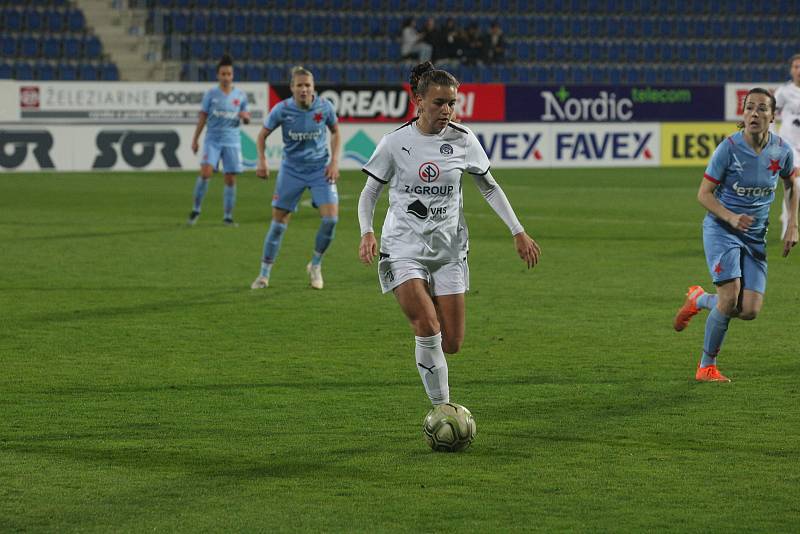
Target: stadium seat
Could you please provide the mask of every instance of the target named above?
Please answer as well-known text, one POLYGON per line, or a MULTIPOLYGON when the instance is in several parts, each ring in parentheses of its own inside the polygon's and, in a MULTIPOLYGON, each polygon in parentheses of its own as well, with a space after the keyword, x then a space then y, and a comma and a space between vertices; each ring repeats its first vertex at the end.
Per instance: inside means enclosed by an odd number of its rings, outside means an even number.
POLYGON ((43 19, 42 14, 38 11, 34 9, 30 9, 25 11, 23 18, 24 18, 23 23, 25 30, 29 32, 40 32, 43 28, 43 19))
POLYGON ((84 56, 91 59, 99 59, 101 55, 102 47, 101 43, 98 37, 93 35, 86 38, 84 45, 84 56))
POLYGON ((13 76, 13 70, 12 66, 8 63, 2 62, 4 63, 0 63, 0 79, 11 79, 13 76))
POLYGON ((41 63, 36 65, 35 70, 35 78, 41 80, 45 81, 56 80, 56 69, 52 64, 48 63, 41 63))
POLYGON ((100 74, 99 69, 95 66, 91 64, 81 64, 79 72, 79 76, 81 80, 98 80, 100 74))
POLYGON ((74 32, 79 32, 84 30, 85 24, 85 19, 83 13, 79 10, 75 9, 70 11, 68 17, 68 23, 69 31, 74 32))
POLYGON ((22 38, 19 48, 19 56, 26 58, 35 58, 39 56, 39 40, 31 36, 22 38))
POLYGON ((60 80, 64 80, 68 81, 77 80, 77 70, 75 66, 70 64, 61 64, 58 69, 58 77, 60 80))
POLYGON ((16 57, 17 53, 17 39, 8 35, 0 37, 0 52, 2 52, 2 58, 11 58, 16 57))

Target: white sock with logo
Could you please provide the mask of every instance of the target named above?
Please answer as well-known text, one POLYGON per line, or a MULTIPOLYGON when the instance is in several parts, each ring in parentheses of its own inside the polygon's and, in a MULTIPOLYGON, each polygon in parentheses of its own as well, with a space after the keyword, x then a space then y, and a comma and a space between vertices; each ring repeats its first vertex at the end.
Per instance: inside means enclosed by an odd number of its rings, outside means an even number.
POLYGON ((426 391, 431 401, 435 405, 449 402, 448 368, 446 359, 441 347, 441 332, 432 336, 426 337, 415 336, 416 344, 415 356, 418 370, 426 391))

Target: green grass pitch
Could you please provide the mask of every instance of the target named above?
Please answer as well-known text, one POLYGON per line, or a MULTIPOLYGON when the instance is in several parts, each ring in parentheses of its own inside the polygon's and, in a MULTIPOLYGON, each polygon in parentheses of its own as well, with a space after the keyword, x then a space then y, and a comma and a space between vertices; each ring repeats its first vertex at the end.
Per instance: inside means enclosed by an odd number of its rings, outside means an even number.
MULTIPOLYGON (((195 173, 3 174, 0 185, 0 531, 96 532, 299 531, 363 532, 656 531, 792 532, 800 525, 800 345, 797 334, 800 297, 800 248, 783 261, 777 231, 770 236, 770 274, 764 309, 756 322, 733 321, 719 362, 732 384, 696 384, 692 378, 702 343, 704 314, 680 334, 671 329, 671 319, 689 283, 709 285, 699 233, 703 211, 694 198, 703 169, 496 170, 496 174, 525 226, 543 247, 541 265, 529 272, 516 256, 508 231, 465 177, 465 207, 471 233, 471 291, 467 297, 467 336, 462 353, 449 358, 452 401, 468 406, 477 420, 478 438, 461 454, 433 454, 422 441, 421 424, 429 405, 414 364, 412 334, 392 296, 380 295, 375 270, 358 263, 357 197, 365 179, 357 172, 345 172, 340 183, 341 213, 336 239, 324 262, 325 290, 311 291, 305 274, 319 215, 306 203, 291 221, 267 291, 248 289, 257 274, 272 188, 249 174, 240 179, 236 229, 221 225, 221 179, 214 178, 198 226, 185 228, 195 173)), ((375 217, 377 228, 385 212, 386 192, 375 217)))

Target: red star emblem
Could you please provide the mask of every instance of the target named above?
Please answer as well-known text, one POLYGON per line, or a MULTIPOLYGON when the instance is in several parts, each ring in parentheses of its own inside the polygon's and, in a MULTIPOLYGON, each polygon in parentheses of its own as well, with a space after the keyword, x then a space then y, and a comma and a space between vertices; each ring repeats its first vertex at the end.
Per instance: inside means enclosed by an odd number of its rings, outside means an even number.
POLYGON ((322 113, 315 113, 313 120, 317 123, 320 123, 322 120, 322 113))
POLYGON ((770 159, 770 164, 767 168, 774 174, 778 172, 781 168, 779 162, 779 160, 774 160, 770 159))
POLYGON ((234 99, 233 101, 233 105, 236 106, 238 106, 240 102, 239 99, 234 99))
POLYGON ((715 267, 714 268, 714 272, 717 274, 721 273, 723 271, 722 267, 720 263, 717 263, 715 267))

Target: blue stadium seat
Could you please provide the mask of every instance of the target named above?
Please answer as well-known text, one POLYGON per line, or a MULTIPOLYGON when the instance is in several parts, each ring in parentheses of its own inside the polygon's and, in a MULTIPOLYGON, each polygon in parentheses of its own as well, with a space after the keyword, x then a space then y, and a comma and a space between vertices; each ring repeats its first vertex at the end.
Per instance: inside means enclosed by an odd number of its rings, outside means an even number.
POLYGON ((190 59, 195 60, 205 60, 208 56, 208 50, 207 41, 203 38, 192 38, 189 42, 189 55, 190 59))
POLYGON ((5 12, 4 21, 5 29, 6 31, 17 32, 21 31, 23 27, 23 18, 21 12, 13 9, 6 9, 5 12))
POLYGON ((228 51, 233 57, 235 61, 244 60, 248 59, 249 57, 247 46, 247 42, 243 39, 239 38, 234 38, 229 41, 228 46, 228 51))
POLYGON ((83 13, 79 10, 75 9, 70 11, 68 17, 68 23, 69 31, 74 32, 79 32, 85 30, 85 19, 83 13))
POLYGON ((78 79, 76 67, 70 64, 61 64, 58 69, 58 77, 60 80, 73 81, 78 79))
POLYGON ((289 78, 289 72, 285 69, 276 65, 269 65, 267 74, 268 78, 268 81, 273 84, 280 84, 287 83, 289 78))
POLYGON ((377 66, 372 64, 368 64, 364 69, 364 77, 367 82, 373 83, 377 83, 382 81, 381 77, 383 71, 377 66))
POLYGON ((86 38, 84 45, 84 56, 91 59, 99 59, 101 55, 102 50, 102 46, 100 41, 98 37, 93 35, 86 38))
POLYGON ((39 40, 33 37, 28 36, 21 39, 19 47, 19 55, 26 58, 34 58, 38 57, 39 53, 39 40))
POLYGON ((82 54, 82 42, 76 37, 69 36, 64 39, 62 44, 63 48, 63 56, 67 58, 72 58, 72 59, 80 57, 82 54))
POLYGON ((34 9, 28 9, 24 14, 24 21, 23 23, 26 31, 33 32, 40 32, 43 28, 43 19, 42 14, 38 11, 34 9))
POLYGON ((7 63, 3 62, 4 63, 0 63, 0 79, 11 79, 13 76, 13 69, 11 65, 7 63))
POLYGON ((274 40, 269 42, 269 59, 275 61, 283 60, 287 55, 287 47, 285 41, 274 40))
POLYGON ((233 16, 228 16, 225 12, 219 11, 213 11, 210 17, 210 23, 211 31, 217 34, 222 35, 227 34, 231 29, 233 20, 233 16))
POLYGON ((203 35, 209 32, 209 20, 204 13, 196 13, 192 16, 191 23, 192 33, 196 35, 203 35))
POLYGON ((42 48, 41 50, 42 56, 48 59, 55 59, 61 57, 61 38, 50 36, 45 38, 42 42, 42 48))
POLYGON ((81 80, 89 80, 93 81, 98 79, 100 73, 98 68, 92 64, 88 63, 80 65, 79 76, 81 80))
POLYGON ((353 65, 351 64, 346 67, 345 76, 345 80, 349 83, 358 83, 363 81, 363 68, 359 65, 353 65))
POLYGON ((260 61, 269 59, 276 60, 281 56, 270 56, 268 53, 267 44, 265 40, 261 39, 254 39, 249 41, 249 52, 248 57, 252 60, 260 61))
POLYGON ((18 43, 16 38, 8 35, 3 35, 5 36, 0 37, 0 50, 3 58, 11 58, 17 56, 17 47, 18 43))
POLYGON ((35 68, 35 78, 41 80, 45 81, 56 80, 56 69, 52 64, 48 63, 38 63, 35 68))
POLYGON ((296 62, 303 61, 306 56, 306 48, 305 41, 301 39, 290 39, 288 43, 288 56, 291 61, 296 62))
POLYGON ((245 81, 260 81, 264 79, 263 70, 259 64, 252 63, 248 63, 245 67, 244 72, 244 77, 245 81))
POLYGON ((214 39, 210 40, 208 48, 209 59, 213 61, 218 61, 222 56, 228 52, 227 42, 219 38, 214 39))
POLYGON ((360 62, 364 60, 365 56, 364 46, 362 43, 355 41, 349 43, 347 50, 346 61, 356 61, 360 62))
POLYGON ((286 15, 280 14, 273 14, 271 18, 271 30, 273 34, 282 35, 287 33, 289 26, 288 19, 286 15))
POLYGON ((119 73, 118 69, 116 65, 112 63, 108 63, 103 65, 101 72, 101 79, 105 81, 119 81, 119 73))
POLYGON ((250 33, 250 29, 249 24, 250 18, 242 13, 237 13, 233 15, 232 26, 232 32, 238 35, 242 35, 250 33))

